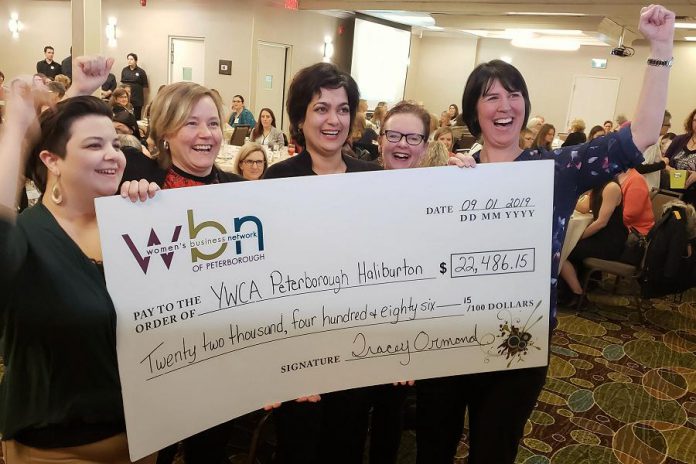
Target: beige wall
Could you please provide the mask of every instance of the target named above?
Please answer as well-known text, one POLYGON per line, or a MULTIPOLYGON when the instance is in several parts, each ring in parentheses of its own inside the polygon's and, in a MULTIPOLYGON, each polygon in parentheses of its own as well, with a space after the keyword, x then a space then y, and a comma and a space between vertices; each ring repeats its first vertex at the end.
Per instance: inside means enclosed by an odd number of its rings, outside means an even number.
MULTIPOLYGON (((206 85, 219 90, 228 105, 233 94, 243 94, 247 100, 247 107, 254 111, 253 94, 255 73, 252 66, 257 40, 291 45, 290 76, 302 67, 322 60, 324 37, 332 36, 335 46, 335 60, 344 62, 351 45, 345 34, 340 36, 336 33, 342 20, 312 12, 290 11, 266 1, 228 0, 173 0, 149 2, 147 7, 141 7, 138 1, 102 0, 102 23, 112 16, 118 19, 118 42, 116 48, 105 48, 104 53, 115 58, 114 73, 119 80, 121 68, 127 65, 126 54, 133 51, 139 55, 139 64, 148 74, 152 92, 167 81, 168 65, 168 36, 205 37, 206 52, 205 63, 206 85), (221 58, 232 60, 232 76, 218 74, 218 62, 221 58)), ((56 57, 60 60, 67 56, 70 44, 70 1, 41 1, 0 0, 0 17, 3 25, 0 29, 0 68, 8 77, 23 73, 34 73, 36 62, 43 58, 42 48, 47 42, 56 47, 56 57), (13 41, 5 24, 4 11, 16 11, 27 27, 18 41, 13 41)))
POLYGON ((460 108, 463 89, 466 79, 475 66, 477 39, 445 38, 438 38, 425 36, 421 38, 413 34, 411 44, 411 56, 405 95, 406 99, 422 102, 427 109, 438 116, 454 102, 460 108))
MULTIPOLYGON (((541 114, 561 131, 565 130, 566 120, 574 76, 582 75, 589 76, 619 77, 621 81, 615 114, 606 116, 613 119, 618 113, 624 113, 629 119, 633 117, 649 51, 645 46, 635 45, 636 53, 633 57, 623 58, 610 56, 608 47, 582 47, 576 52, 559 52, 523 49, 512 47, 507 40, 480 39, 477 46, 476 41, 463 38, 438 38, 413 36, 411 59, 406 91, 407 98, 423 102, 431 112, 438 114, 452 102, 459 102, 467 77, 476 64, 505 56, 511 57, 513 64, 524 74, 529 90, 532 103, 532 114, 541 114), (605 70, 591 69, 591 58, 608 58, 608 66, 605 70)), ((681 133, 683 120, 696 105, 693 87, 692 70, 696 69, 696 44, 677 43, 674 50, 675 62, 671 76, 667 107, 673 115, 673 131, 681 133)), ((603 122, 586 121, 588 126, 603 122)))
POLYGON ((7 79, 22 74, 32 74, 36 72, 36 63, 44 58, 43 49, 44 45, 52 45, 55 50, 55 59, 59 62, 68 55, 71 41, 71 23, 70 2, 47 1, 41 0, 30 1, 24 0, 0 0, 0 69, 5 75, 7 79), (8 28, 7 23, 12 12, 17 12, 25 29, 21 32, 18 41, 12 38, 8 28))

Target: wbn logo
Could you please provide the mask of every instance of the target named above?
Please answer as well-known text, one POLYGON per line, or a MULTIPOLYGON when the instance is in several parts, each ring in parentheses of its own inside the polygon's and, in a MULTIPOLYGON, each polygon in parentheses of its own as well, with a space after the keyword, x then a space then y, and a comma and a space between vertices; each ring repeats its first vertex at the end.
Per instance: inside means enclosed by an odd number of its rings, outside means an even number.
POLYGON ((142 270, 146 275, 149 268, 150 261, 153 256, 160 256, 167 269, 170 268, 175 252, 182 249, 191 248, 191 262, 195 264, 198 260, 209 261, 218 258, 226 251, 229 242, 235 242, 235 255, 242 255, 242 240, 256 238, 258 252, 264 251, 264 239, 262 222, 255 216, 246 216, 233 219, 233 233, 229 234, 223 225, 215 221, 205 221, 198 225, 194 224, 193 210, 188 210, 187 215, 190 240, 188 244, 184 242, 179 243, 182 225, 175 226, 169 245, 163 245, 156 231, 152 228, 143 254, 134 243, 129 234, 123 234, 122 237, 142 270), (196 240, 198 235, 203 229, 211 228, 217 230, 221 235, 196 240), (251 222, 256 226, 254 231, 242 232, 242 227, 246 222, 251 222), (204 246, 209 246, 219 244, 218 248, 209 254, 198 249, 204 246))

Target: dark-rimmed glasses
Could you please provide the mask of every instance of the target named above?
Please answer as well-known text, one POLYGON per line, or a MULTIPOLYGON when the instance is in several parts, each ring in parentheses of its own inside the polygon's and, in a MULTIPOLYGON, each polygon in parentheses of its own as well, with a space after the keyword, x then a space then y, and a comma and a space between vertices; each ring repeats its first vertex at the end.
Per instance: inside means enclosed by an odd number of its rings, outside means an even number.
POLYGON ((251 160, 247 159, 243 161, 242 161, 245 165, 250 167, 253 166, 262 167, 264 163, 264 161, 262 160, 251 160))
POLYGON ((422 143, 425 138, 425 136, 421 134, 412 133, 406 134, 396 131, 392 130, 385 130, 384 133, 385 136, 388 141, 395 144, 400 142, 405 137, 407 144, 412 146, 416 146, 422 143))

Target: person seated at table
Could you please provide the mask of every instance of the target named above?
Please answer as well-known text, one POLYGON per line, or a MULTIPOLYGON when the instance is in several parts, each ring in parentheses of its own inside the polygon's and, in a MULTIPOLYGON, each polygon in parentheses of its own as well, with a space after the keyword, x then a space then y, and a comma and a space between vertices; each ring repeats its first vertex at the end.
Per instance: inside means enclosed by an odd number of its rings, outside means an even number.
POLYGON ((552 150, 552 145, 555 135, 555 127, 550 124, 543 124, 539 130, 536 136, 532 145, 532 148, 548 150, 552 150))
POLYGON ((251 134, 251 140, 259 144, 270 147, 278 146, 279 148, 285 146, 285 141, 282 131, 276 128, 276 121, 275 116, 271 109, 267 108, 262 108, 260 112, 258 121, 251 134))
POLYGON ((617 180, 621 188, 623 200, 623 220, 627 230, 635 229, 642 235, 647 235, 655 223, 651 200, 650 199, 648 182, 645 179, 634 167, 618 175, 617 180))
POLYGON ((112 109, 113 114, 119 113, 123 111, 126 111, 133 114, 132 106, 131 106, 129 98, 129 94, 127 90, 123 88, 117 88, 112 94, 109 101, 109 105, 112 109))
POLYGON ((589 195, 583 198, 577 208, 581 212, 588 211, 592 213, 593 220, 584 231, 581 238, 560 269, 560 275, 567 284, 575 299, 583 294, 583 289, 578 277, 583 271, 583 260, 590 257, 608 260, 617 260, 621 256, 628 233, 623 217, 623 199, 620 184, 615 180, 611 180, 606 183, 592 189, 589 195))
POLYGON ((674 170, 687 170, 687 177, 684 189, 677 189, 671 188, 668 181, 663 183, 665 187, 670 189, 684 192, 683 200, 688 203, 696 206, 696 191, 692 190, 688 191, 694 182, 696 182, 696 109, 693 109, 684 122, 684 129, 685 133, 677 136, 673 140, 666 151, 665 156, 669 161, 667 168, 667 172, 674 170))
POLYGON ((266 171, 268 167, 268 162, 262 145, 254 142, 248 142, 241 147, 233 166, 233 173, 238 175, 247 180, 259 180, 266 171))
POLYGON ((520 148, 524 150, 525 149, 531 149, 533 146, 535 137, 533 131, 527 128, 523 128, 520 133, 520 148))
POLYGON ((132 135, 137 137, 139 140, 140 131, 138 127, 137 123, 133 114, 127 111, 121 111, 114 114, 113 119, 113 124, 115 129, 118 134, 132 135))
POLYGON ((376 133, 379 133, 380 131, 381 124, 386 113, 386 104, 382 105, 378 105, 375 109, 370 120, 376 133))
POLYGON ((573 120, 570 125, 569 129, 569 133, 562 145, 562 147, 572 146, 587 142, 587 137, 584 131, 586 127, 584 120, 578 118, 573 120))
POLYGON ((244 98, 240 95, 235 95, 232 100, 231 108, 232 110, 228 122, 230 126, 235 127, 239 125, 246 125, 253 127, 257 124, 250 110, 246 109, 244 105, 244 98))
POLYGON ((442 142, 450 155, 453 156, 454 136, 452 129, 446 126, 445 127, 441 127, 434 132, 433 139, 434 143, 436 141, 442 142))
POLYGON ((588 141, 594 140, 595 138, 603 136, 606 134, 604 127, 599 125, 597 125, 592 127, 589 133, 588 137, 588 141))
MULTIPOLYGON (((111 195, 118 187, 125 163, 111 120, 111 109, 98 98, 84 95, 93 93, 105 78, 113 59, 77 57, 73 71, 74 82, 68 95, 80 95, 63 101, 43 112, 37 121, 34 96, 30 83, 18 80, 13 83, 7 113, 8 119, 0 136, 0 175, 3 187, 0 197, 0 304, 3 320, 0 335, 4 372, 0 393, 2 449, 5 462, 20 464, 57 462, 130 464, 116 350, 116 313, 106 287, 94 199, 111 195), (18 182, 24 172, 24 160, 37 188, 43 193, 38 204, 18 215, 14 212, 18 182), (24 159, 23 146, 30 146, 28 161, 24 159)), ((136 462, 154 464, 155 456, 151 455, 136 462)))

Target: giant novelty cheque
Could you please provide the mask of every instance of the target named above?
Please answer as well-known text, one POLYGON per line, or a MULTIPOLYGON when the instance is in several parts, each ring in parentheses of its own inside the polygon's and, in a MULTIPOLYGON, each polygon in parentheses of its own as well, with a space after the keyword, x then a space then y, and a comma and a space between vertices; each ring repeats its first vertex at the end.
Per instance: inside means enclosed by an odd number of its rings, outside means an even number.
POLYGON ((552 161, 482 165, 472 169, 448 167, 291 178, 160 191, 154 198, 138 205, 117 197, 96 200, 108 289, 117 310, 117 349, 131 459, 138 459, 178 440, 269 404, 312 394, 411 379, 540 366, 547 364, 553 182, 552 161))

